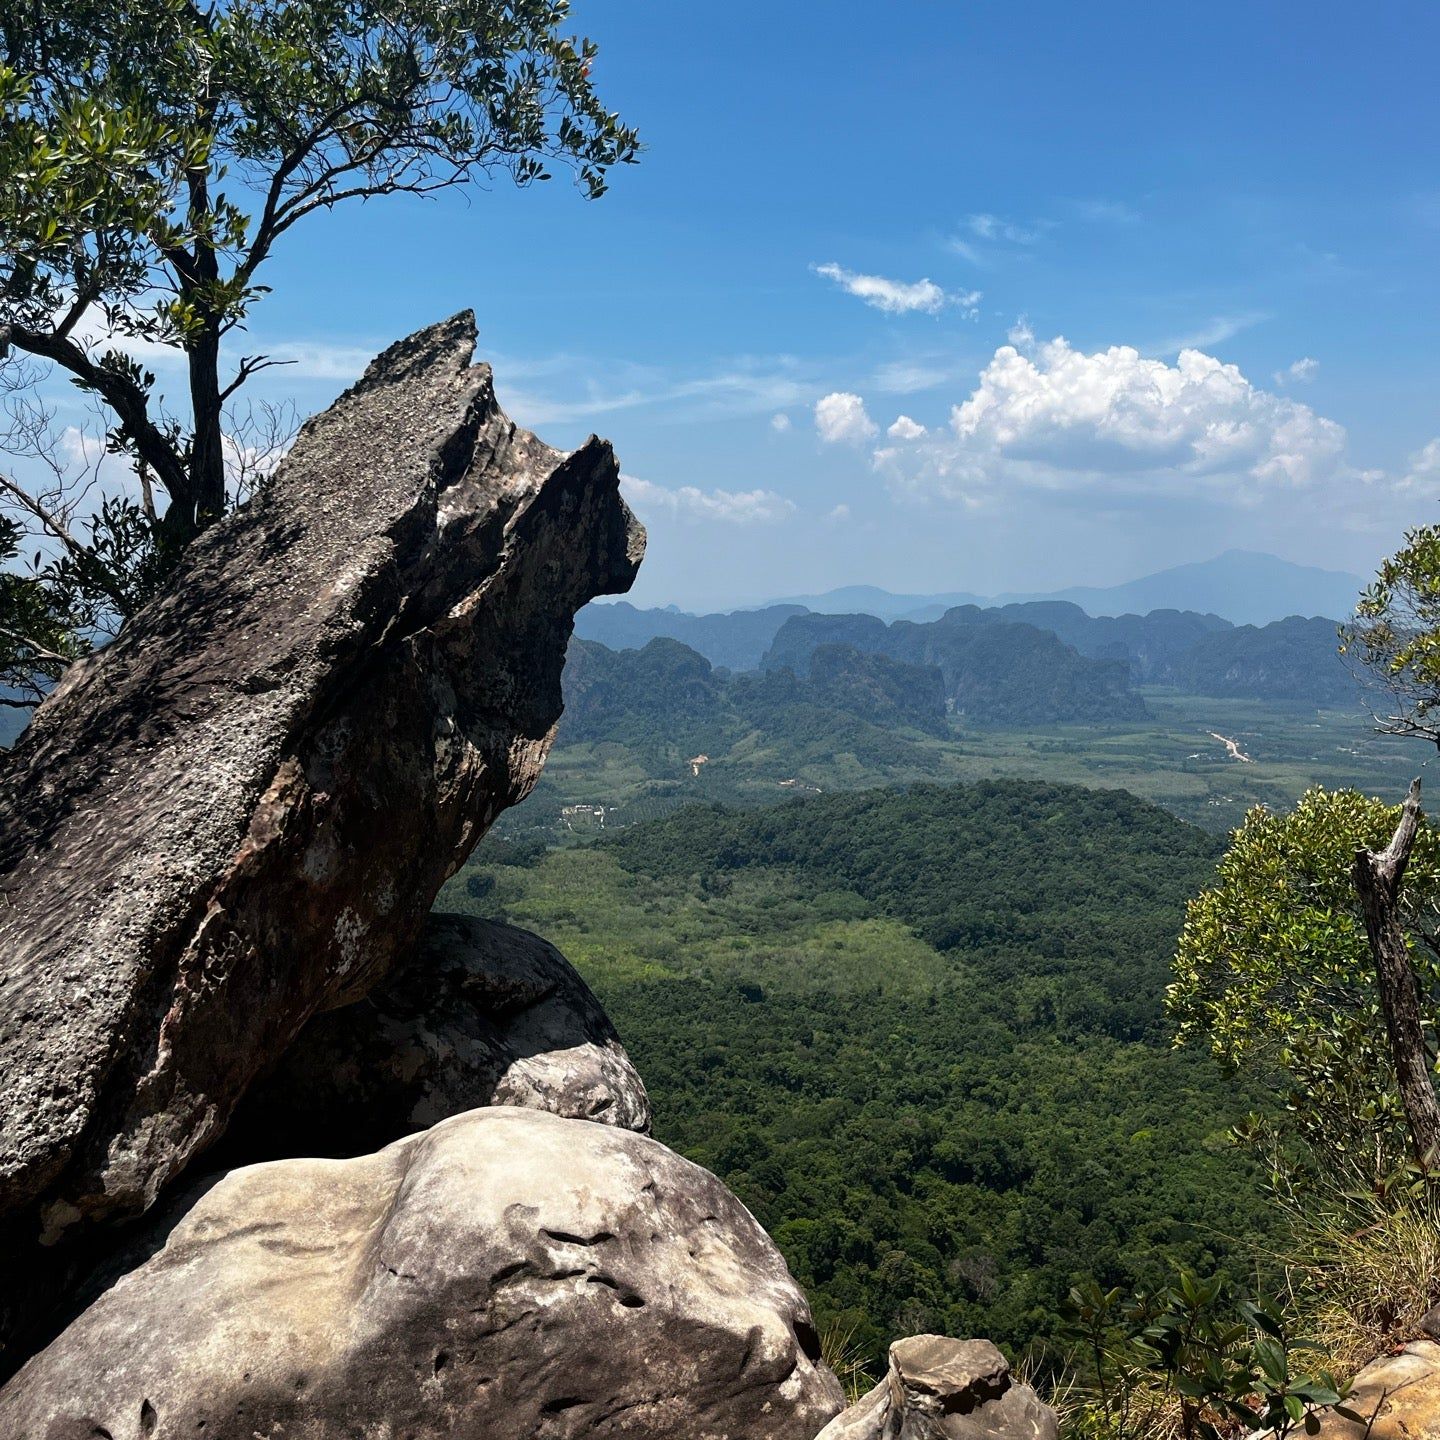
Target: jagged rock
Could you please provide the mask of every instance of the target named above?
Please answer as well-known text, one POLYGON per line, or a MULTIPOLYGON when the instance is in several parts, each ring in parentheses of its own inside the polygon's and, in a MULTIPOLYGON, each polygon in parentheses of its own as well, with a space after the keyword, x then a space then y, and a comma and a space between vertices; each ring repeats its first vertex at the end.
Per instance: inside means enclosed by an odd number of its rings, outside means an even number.
MULTIPOLYGON (((1380 1357, 1358 1373, 1343 1407, 1359 1417, 1358 1422, 1333 1411, 1316 1412, 1317 1429, 1304 1432, 1324 1440, 1431 1440, 1440 1434, 1440 1344, 1427 1338, 1409 1343, 1397 1354, 1380 1357)), ((1268 1440, 1269 1432, 1255 1439, 1268 1440)))
POLYGON ((515 1440, 519 1437, 625 1437, 629 1440, 810 1440, 842 1405, 839 1384, 821 1363, 807 1305, 766 1234, 714 1176, 633 1131, 498 1106, 460 1116, 360 1160, 283 1160, 233 1171, 202 1196, 150 1260, 117 1282, 0 1391, 0 1432, 7 1440, 192 1435, 218 1440, 284 1435, 292 1440, 515 1440))
POLYGON ((890 1348, 887 1378, 822 1430, 816 1440, 1058 1440, 1058 1425, 1054 1412, 1040 1401, 1032 1389, 1014 1380, 1003 1354, 987 1340, 962 1341, 934 1335, 922 1335, 895 1342, 890 1348))
POLYGON ((313 1018, 273 1072, 254 1085, 237 1111, 226 1146, 247 1159, 288 1155, 352 1155, 365 1153, 442 1119, 488 1104, 516 1105, 648 1132, 652 1115, 646 1090, 597 1000, 555 946, 526 931, 470 916, 431 915, 418 949, 363 1000, 313 1018))
MULTIPOLYGON (((496 405, 489 367, 471 365, 475 321, 466 313, 390 347, 332 409, 308 422, 266 493, 194 544, 173 587, 137 616, 114 643, 69 674, 13 750, 0 754, 0 1223, 0 1254, 71 1236, 93 1221, 136 1214, 225 1127, 238 1097, 316 1012, 358 1000, 414 942, 437 891, 499 812, 534 786, 560 712, 560 675, 575 610, 595 595, 628 589, 643 549, 643 533, 619 497, 617 465, 609 445, 594 439, 567 457, 514 426, 496 405)), ((0 1338, 19 1308, 13 1260, 0 1292, 0 1338)))

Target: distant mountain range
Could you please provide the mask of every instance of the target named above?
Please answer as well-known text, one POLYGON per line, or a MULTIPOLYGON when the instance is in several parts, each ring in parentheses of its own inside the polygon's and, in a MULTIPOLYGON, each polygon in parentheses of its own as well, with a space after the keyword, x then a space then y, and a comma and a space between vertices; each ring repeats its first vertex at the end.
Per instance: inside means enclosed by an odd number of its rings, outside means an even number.
POLYGON ((868 613, 884 619, 933 620, 957 605, 995 606, 1041 600, 1069 601, 1093 616, 1117 616, 1165 609, 1217 614, 1235 625, 1262 625, 1294 615, 1340 620, 1349 616, 1366 581, 1358 575, 1297 565, 1263 553, 1232 549, 1210 560, 1173 567, 1112 587, 1074 587, 1052 592, 1010 593, 987 597, 968 592, 932 594, 896 594, 873 586, 848 586, 817 595, 788 597, 781 602, 821 613, 868 613))
POLYGON ((658 638, 678 641, 717 667, 737 672, 788 669, 804 680, 815 648, 836 643, 866 654, 883 654, 908 665, 937 666, 945 674, 945 693, 954 709, 984 723, 1012 723, 1026 714, 1025 698, 1050 720, 1108 719, 1139 713, 1131 685, 1164 685, 1191 694, 1342 705, 1355 699, 1356 681, 1337 653, 1336 620, 1294 616, 1259 626, 1233 624, 1215 613, 1158 608, 1142 615, 1092 616, 1072 602, 1047 600, 992 606, 956 605, 936 619, 884 619, 871 613, 812 612, 793 605, 696 617, 672 609, 642 610, 624 603, 587 607, 577 618, 576 638, 618 651, 637 650, 658 638))

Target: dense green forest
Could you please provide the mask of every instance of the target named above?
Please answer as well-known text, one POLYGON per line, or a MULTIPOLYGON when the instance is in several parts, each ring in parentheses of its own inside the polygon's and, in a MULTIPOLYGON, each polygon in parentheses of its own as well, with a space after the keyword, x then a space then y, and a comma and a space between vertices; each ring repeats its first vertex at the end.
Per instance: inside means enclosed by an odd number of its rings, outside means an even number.
POLYGON ((1247 1100, 1205 1055, 1171 1049, 1160 1004, 1185 900, 1209 879, 1221 843, 1129 794, 1023 781, 830 795, 746 812, 696 806, 587 846, 558 850, 491 839, 446 889, 440 904, 504 917, 554 938, 599 992, 653 1092, 658 1137, 721 1174, 775 1235, 825 1322, 850 1328, 871 1357, 896 1333, 989 1334, 1019 1347, 1052 1333, 1068 1285, 1092 1273, 1104 1283, 1158 1282, 1173 1261, 1244 1271, 1237 1236, 1253 1242, 1268 1219, 1248 1164, 1226 1138, 1247 1100))

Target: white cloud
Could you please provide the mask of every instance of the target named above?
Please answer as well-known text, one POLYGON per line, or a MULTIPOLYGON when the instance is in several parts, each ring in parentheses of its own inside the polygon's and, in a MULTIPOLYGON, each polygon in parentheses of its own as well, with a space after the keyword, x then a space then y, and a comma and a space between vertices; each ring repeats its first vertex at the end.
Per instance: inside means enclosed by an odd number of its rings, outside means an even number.
POLYGON ((1410 456, 1406 473, 1399 483, 1399 489, 1412 490, 1440 485, 1440 438, 1435 438, 1426 443, 1421 449, 1410 456))
POLYGON ((892 444, 876 451, 876 465, 896 489, 984 504, 1011 488, 1134 494, 1210 495, 1227 501, 1251 501, 1271 490, 1297 490, 1359 474, 1346 460, 1346 431, 1299 402, 1253 386, 1237 368, 1196 350, 1184 350, 1172 366, 1124 345, 1088 355, 1058 338, 1025 355, 1011 344, 997 349, 968 399, 952 409, 949 428, 910 439, 891 430, 892 444))
POLYGON ((778 412, 771 417, 770 424, 772 430, 778 433, 788 432, 792 427, 791 417, 786 412, 778 412))
POLYGON ((916 422, 908 416, 902 414, 889 426, 886 432, 890 438, 904 442, 916 440, 927 434, 926 427, 916 422))
POLYGON ((843 523, 851 519, 851 511, 849 505, 841 503, 833 507, 827 514, 825 518, 827 522, 835 524, 843 523))
POLYGON ((1273 377, 1276 383, 1282 386, 1292 383, 1305 383, 1313 379, 1319 368, 1319 361, 1311 357, 1305 357, 1294 362, 1283 370, 1275 372, 1273 377))
POLYGON ((982 296, 978 291, 950 293, 927 278, 914 282, 904 282, 880 276, 854 272, 832 262, 812 267, 816 273, 835 282, 847 293, 886 313, 899 314, 918 312, 936 314, 947 306, 956 306, 967 312, 972 312, 982 296))
POLYGON ((622 489, 626 497, 642 514, 660 512, 682 520, 711 520, 735 524, 761 524, 781 522, 797 511, 793 502, 773 492, 760 489, 742 492, 733 492, 719 489, 703 491, 693 486, 668 488, 631 476, 622 476, 622 489))
POLYGON ((834 392, 821 398, 814 407, 816 431, 823 443, 863 444, 878 436, 878 428, 870 418, 860 396, 846 392, 834 392))

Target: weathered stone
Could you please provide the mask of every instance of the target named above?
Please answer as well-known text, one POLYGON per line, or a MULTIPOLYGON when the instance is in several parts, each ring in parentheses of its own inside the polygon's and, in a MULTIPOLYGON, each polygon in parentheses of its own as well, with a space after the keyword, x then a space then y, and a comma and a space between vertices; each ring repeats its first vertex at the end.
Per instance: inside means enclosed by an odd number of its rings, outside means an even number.
POLYGON ((498 1106, 460 1116, 361 1160, 286 1160, 234 1170, 200 1198, 154 1257, 117 1282, 0 1391, 0 1433, 11 1440, 198 1435, 214 1440, 284 1435, 289 1440, 515 1440, 519 1437, 626 1437, 631 1440, 810 1440, 841 1407, 840 1386, 821 1363, 807 1305, 770 1241, 742 1205, 709 1173, 631 1131, 498 1106))
POLYGON ((931 1334, 895 1341, 889 1352, 889 1369, 885 1380, 828 1425, 816 1440, 1057 1440, 1058 1425, 1054 1412, 1042 1403, 1030 1388, 1014 1380, 1007 1361, 995 1346, 986 1340, 961 1341, 931 1334))
MULTIPOLYGON (((596 439, 566 457, 512 424, 496 406, 489 367, 470 365, 475 323, 467 313, 392 346, 332 409, 308 422, 267 493, 194 544, 174 585, 128 625, 118 640, 69 675, 13 750, 0 754, 0 1222, 0 1252, 69 1237, 93 1221, 136 1214, 225 1127, 238 1097, 316 1012, 357 1000, 414 941, 436 892, 499 812, 534 786, 560 712, 560 675, 575 609, 595 595, 627 589, 643 549, 643 533, 620 499, 612 450, 596 439)), ((0 1339, 17 1306, 13 1265, 0 1285, 0 1339)))
POLYGON ((345 1156, 366 1153, 447 1117, 490 1104, 522 1106, 647 1132, 652 1114, 644 1086, 594 995, 555 947, 527 931, 470 916, 432 914, 414 956, 402 962, 363 1000, 313 1018, 273 1071, 255 1084, 237 1110, 224 1151, 245 1159, 303 1155, 345 1156))
MULTIPOLYGON (((1324 1440, 1436 1440, 1440 1435, 1440 1344, 1426 1338, 1406 1345, 1398 1354, 1382 1356, 1361 1370, 1343 1407, 1359 1417, 1356 1421, 1332 1410, 1316 1412, 1317 1429, 1304 1432, 1324 1440)), ((1270 1440, 1268 1432, 1255 1440, 1270 1440)))

